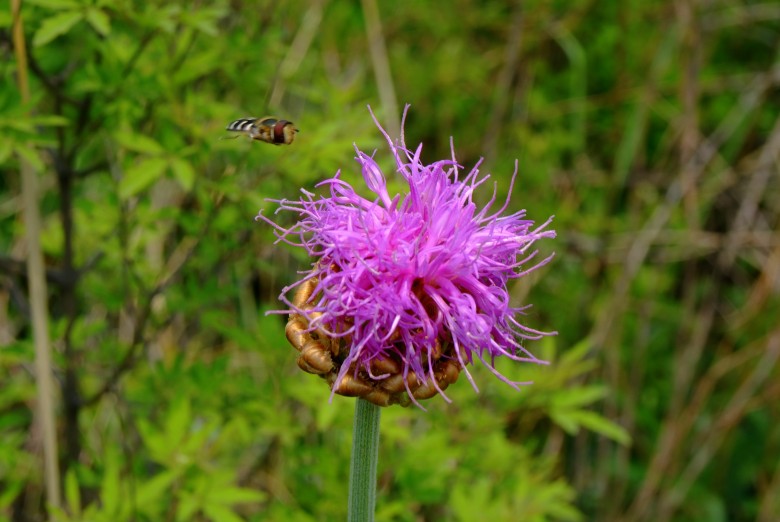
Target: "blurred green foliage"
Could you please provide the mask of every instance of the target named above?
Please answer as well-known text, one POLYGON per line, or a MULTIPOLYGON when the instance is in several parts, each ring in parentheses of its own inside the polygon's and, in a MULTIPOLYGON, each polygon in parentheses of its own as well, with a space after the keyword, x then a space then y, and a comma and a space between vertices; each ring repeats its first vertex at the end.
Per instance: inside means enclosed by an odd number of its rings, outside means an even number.
POLYGON ((464 378, 447 392, 454 402, 428 401, 426 411, 396 408, 383 410, 377 520, 493 520, 772 521, 780 519, 778 333, 778 148, 780 12, 767 2, 515 2, 507 1, 379 2, 382 35, 367 34, 363 2, 25 0, 22 9, 32 103, 20 103, 9 4, 0 5, 0 421, 0 521, 343 520, 346 508, 352 400, 330 396, 322 381, 299 371, 283 333, 276 295, 309 265, 301 253, 273 244, 272 229, 252 221, 259 209, 274 210, 266 198, 292 198, 342 168, 345 178, 358 181, 353 143, 390 165, 365 105, 371 104, 384 124, 396 120, 380 97, 369 40, 386 47, 397 106, 412 103, 404 132, 411 147, 422 141, 425 161, 449 157, 452 136, 458 160, 469 169, 481 156, 504 198, 517 159, 520 173, 510 205, 540 222, 553 213, 559 238, 538 247, 558 254, 553 264, 519 281, 513 291, 518 303, 533 302, 525 320, 534 327, 557 330, 560 336, 528 345, 552 364, 545 368, 497 362, 502 374, 536 383, 517 394, 482 368, 472 369, 479 395, 464 378), (40 175, 43 234, 59 403, 58 418, 64 505, 46 515, 33 409, 36 398, 19 179, 19 158, 26 159, 40 175), (292 120, 302 130, 289 148, 220 138, 231 119, 268 114, 292 120))

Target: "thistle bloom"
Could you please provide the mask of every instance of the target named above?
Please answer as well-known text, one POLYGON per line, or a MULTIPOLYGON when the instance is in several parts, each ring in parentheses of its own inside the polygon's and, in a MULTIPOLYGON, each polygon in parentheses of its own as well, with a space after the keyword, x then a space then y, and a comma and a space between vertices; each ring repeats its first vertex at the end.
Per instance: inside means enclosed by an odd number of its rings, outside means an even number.
MULTIPOLYGON (((280 299, 289 306, 288 340, 301 352, 298 363, 304 370, 324 376, 334 393, 362 397, 381 406, 396 403, 404 405, 439 394, 448 400, 443 390, 464 371, 475 390, 478 390, 466 367, 478 359, 498 377, 516 389, 520 383, 508 380, 493 367, 497 356, 523 362, 544 363, 525 350, 523 341, 549 335, 521 324, 516 318, 526 307, 512 307, 506 284, 547 263, 552 256, 537 262, 532 245, 538 239, 555 237, 555 231, 545 230, 553 218, 536 227, 521 211, 503 216, 510 198, 497 210, 491 211, 496 199, 495 185, 492 199, 480 209, 473 200, 473 194, 490 176, 479 174, 480 161, 466 176, 454 157, 426 165, 420 160, 422 144, 412 151, 405 145, 404 136, 395 144, 371 113, 394 157, 398 173, 408 185, 408 194, 390 196, 385 176, 374 159, 356 148, 357 161, 374 200, 361 197, 339 174, 318 184, 329 189, 330 197, 318 197, 304 190, 300 201, 274 200, 281 209, 298 213, 299 221, 290 228, 283 228, 261 214, 257 217, 275 226, 278 240, 306 249, 314 265, 301 280, 283 290, 280 299), (294 288, 297 292, 292 300, 287 296, 294 288)), ((515 167, 510 193, 517 173, 515 167)))

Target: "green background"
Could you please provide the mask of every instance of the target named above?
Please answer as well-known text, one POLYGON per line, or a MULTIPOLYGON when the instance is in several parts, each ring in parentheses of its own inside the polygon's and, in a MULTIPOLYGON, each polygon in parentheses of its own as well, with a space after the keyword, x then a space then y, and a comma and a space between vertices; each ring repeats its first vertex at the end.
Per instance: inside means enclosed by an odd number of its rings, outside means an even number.
POLYGON ((36 398, 19 163, 31 163, 40 181, 41 239, 47 271, 63 505, 48 511, 58 521, 312 521, 345 519, 353 399, 330 398, 323 381, 299 371, 284 335, 276 297, 310 263, 300 251, 273 244, 272 229, 253 218, 276 207, 264 198, 293 198, 341 169, 346 179, 360 183, 353 143, 377 157, 390 174, 392 161, 365 107, 370 103, 387 129, 396 129, 403 104, 411 103, 404 134, 410 147, 422 142, 425 162, 449 158, 451 136, 459 162, 468 168, 481 158, 505 198, 516 160, 520 167, 509 210, 525 209, 537 223, 554 214, 558 238, 537 243, 542 255, 556 252, 554 262, 511 286, 517 304, 534 303, 523 320, 528 326, 559 333, 527 347, 553 364, 543 368, 497 361, 502 374, 536 382, 517 393, 480 367, 472 369, 480 394, 463 378, 448 391, 452 404, 435 397, 419 408, 382 410, 377 519, 405 521, 473 520, 780 521, 780 445, 778 357, 780 353, 780 182, 780 10, 774 3, 721 1, 529 2, 489 1, 233 1, 29 0, 22 7, 31 103, 21 103, 8 3, 0 9, 0 521, 46 520, 40 432, 33 421, 36 398), (294 121, 300 132, 290 147, 221 139, 231 119, 270 114, 294 121))

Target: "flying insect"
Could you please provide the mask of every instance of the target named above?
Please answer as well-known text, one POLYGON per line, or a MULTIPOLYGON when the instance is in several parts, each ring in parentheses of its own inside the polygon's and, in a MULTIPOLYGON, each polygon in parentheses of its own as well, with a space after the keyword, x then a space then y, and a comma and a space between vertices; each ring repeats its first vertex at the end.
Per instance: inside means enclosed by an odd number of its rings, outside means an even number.
POLYGON ((252 139, 276 145, 290 144, 294 141, 295 135, 299 130, 295 127, 293 122, 286 120, 268 116, 260 118, 244 118, 233 121, 226 127, 226 131, 241 133, 246 135, 252 139))

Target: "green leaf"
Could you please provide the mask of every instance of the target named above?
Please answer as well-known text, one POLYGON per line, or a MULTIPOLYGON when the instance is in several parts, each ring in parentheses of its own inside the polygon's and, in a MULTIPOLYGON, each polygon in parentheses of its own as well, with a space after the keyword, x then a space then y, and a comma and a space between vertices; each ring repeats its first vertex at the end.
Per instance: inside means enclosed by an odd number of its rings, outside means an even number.
POLYGON ((168 470, 144 481, 143 484, 138 485, 136 500, 137 505, 142 507, 148 504, 160 503, 165 494, 169 491, 171 484, 177 479, 180 474, 177 470, 168 470))
POLYGON ((267 497, 264 493, 246 488, 234 487, 231 486, 217 491, 211 496, 215 497, 220 503, 228 505, 238 503, 261 502, 267 497))
POLYGON ((64 486, 65 490, 65 498, 68 509, 71 514, 77 517, 81 514, 81 503, 80 490, 77 476, 76 475, 75 468, 70 468, 65 477, 65 482, 64 486))
POLYGON ((40 157, 36 149, 22 144, 18 144, 13 148, 17 154, 29 162, 35 171, 40 172, 45 171, 45 166, 40 157))
POLYGON ((169 445, 164 433, 160 433, 147 419, 139 419, 138 428, 145 447, 149 452, 151 459, 161 464, 166 462, 169 458, 169 445))
POLYGON ((203 510, 207 516, 209 520, 216 522, 245 522, 242 518, 237 515, 230 509, 220 504, 207 504, 203 506, 203 510))
POLYGON ((102 10, 94 8, 89 8, 86 12, 86 19, 95 30, 102 36, 107 36, 110 32, 110 20, 107 14, 102 10))
POLYGON ((178 522, 182 522, 191 520, 200 508, 200 501, 193 495, 183 495, 179 498, 178 511, 177 509, 176 520, 178 522))
POLYGON ((579 424, 576 419, 573 411, 569 410, 551 410, 550 416, 554 423, 564 430, 568 435, 576 435, 579 429, 579 424))
POLYGON ((46 115, 42 116, 33 116, 28 118, 31 124, 38 126, 65 126, 69 124, 69 119, 62 116, 56 115, 46 115))
POLYGON ((629 433, 622 427, 595 412, 589 411, 578 411, 573 415, 582 426, 594 432, 599 433, 623 445, 629 445, 631 441, 629 433))
POLYGON ((10 12, 5 11, 1 11, 3 12, 0 12, 0 27, 6 28, 10 28, 12 25, 13 19, 10 12))
MULTIPOLYGON (((18 497, 19 493, 23 490, 26 484, 21 481, 16 482, 12 482, 11 484, 6 485, 6 489, 0 493, 0 509, 6 508, 12 504, 14 500, 18 497)), ((0 519, 4 522, 5 522, 5 519, 0 519)))
POLYGON ((552 402, 553 408, 575 408, 589 405, 605 397, 608 391, 607 387, 594 385, 590 386, 577 387, 572 389, 563 389, 556 391, 552 398, 552 402))
POLYGON ((220 18, 225 15, 225 10, 221 8, 206 8, 193 12, 185 12, 182 18, 182 22, 186 25, 197 29, 211 36, 217 36, 219 32, 217 24, 220 18))
POLYGON ((33 123, 30 118, 16 118, 12 117, 10 118, 6 118, 0 119, 0 126, 15 130, 21 132, 30 134, 34 134, 36 132, 35 127, 33 123))
POLYGON ((12 142, 6 139, 2 139, 4 140, 0 140, 0 164, 4 164, 8 159, 13 151, 12 142))
POLYGON ((104 510, 109 514, 118 514, 121 500, 120 495, 120 481, 117 457, 113 454, 109 454, 107 457, 106 467, 101 485, 101 503, 104 510))
POLYGON ((190 402, 183 398, 172 403, 170 409, 167 413, 165 425, 165 433, 167 438, 175 445, 180 445, 184 440, 192 425, 192 411, 190 402))
POLYGON ((46 19, 36 33, 33 39, 33 45, 37 47, 45 45, 59 36, 66 33, 77 23, 83 18, 83 13, 76 11, 68 11, 46 19))
POLYGON ((118 143, 127 149, 133 151, 155 155, 164 153, 163 147, 155 140, 144 135, 128 132, 117 132, 114 137, 118 143))
POLYGON ((146 158, 127 169, 119 185, 119 198, 126 199, 133 196, 147 188, 163 175, 169 163, 163 158, 146 158))
POLYGON ((74 0, 25 0, 25 4, 36 5, 42 7, 48 8, 54 10, 71 10, 79 8, 80 4, 74 0))
POLYGON ((195 175, 195 171, 190 162, 180 158, 173 158, 171 161, 171 166, 174 176, 181 186, 186 191, 190 191, 194 185, 195 175))
POLYGON ((592 344, 589 339, 584 339, 576 344, 575 346, 565 351, 560 359, 561 363, 567 364, 574 364, 587 356, 592 344))

